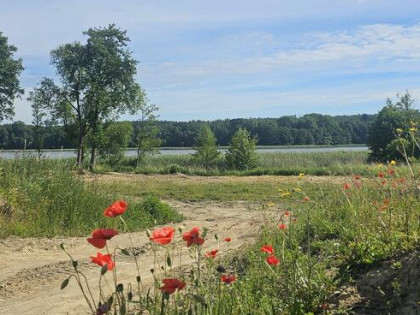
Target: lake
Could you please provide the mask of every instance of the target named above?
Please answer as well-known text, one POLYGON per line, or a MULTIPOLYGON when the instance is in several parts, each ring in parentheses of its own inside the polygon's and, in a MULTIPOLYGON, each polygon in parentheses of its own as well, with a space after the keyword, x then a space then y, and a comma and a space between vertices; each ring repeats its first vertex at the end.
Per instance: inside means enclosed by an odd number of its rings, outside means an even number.
MULTIPOLYGON (((262 153, 294 153, 326 152, 349 151, 369 151, 366 146, 333 146, 329 147, 270 147, 266 148, 262 147, 257 147, 257 152, 262 153)), ((77 152, 74 150, 44 150, 42 153, 42 157, 49 158, 75 158, 77 152)), ((36 152, 32 150, 28 150, 24 151, 20 150, 6 150, 4 151, 0 151, 0 158, 9 159, 20 157, 24 154, 27 156, 36 156, 36 152)), ((160 154, 165 155, 172 155, 193 154, 196 150, 184 148, 181 149, 171 148, 169 149, 163 149, 159 150, 160 154)), ((129 157, 136 156, 136 149, 127 149, 125 155, 129 157)), ((221 152, 225 152, 227 149, 220 149, 221 152)))

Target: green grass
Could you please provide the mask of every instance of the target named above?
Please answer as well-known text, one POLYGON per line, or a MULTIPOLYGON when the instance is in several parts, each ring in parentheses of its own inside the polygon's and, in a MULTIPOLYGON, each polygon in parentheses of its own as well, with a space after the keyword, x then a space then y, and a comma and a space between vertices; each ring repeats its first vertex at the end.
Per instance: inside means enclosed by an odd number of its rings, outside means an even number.
MULTIPOLYGON (((0 160, 0 239, 9 235, 27 236, 87 235, 95 228, 102 227, 110 227, 121 228, 122 226, 119 220, 112 220, 105 217, 102 212, 110 203, 124 196, 93 184, 88 185, 71 170, 72 161, 60 160, 15 159, 15 160, 0 160)), ((130 198, 126 199, 129 204, 126 217, 137 231, 153 225, 155 220, 159 224, 169 221, 179 221, 182 217, 170 208, 149 196, 143 203, 130 198)))

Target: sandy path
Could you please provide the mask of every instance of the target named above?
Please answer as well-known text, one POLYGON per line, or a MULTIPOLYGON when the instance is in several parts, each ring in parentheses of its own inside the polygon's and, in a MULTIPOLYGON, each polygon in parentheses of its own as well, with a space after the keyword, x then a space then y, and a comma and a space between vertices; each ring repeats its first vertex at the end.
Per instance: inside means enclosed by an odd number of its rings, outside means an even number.
MULTIPOLYGON (((86 242, 86 238, 23 239, 17 238, 0 239, 0 299, 1 303, 0 314, 87 314, 89 310, 74 280, 72 280, 67 288, 61 291, 60 287, 61 283, 72 270, 68 258, 59 246, 61 242, 79 263, 80 268, 90 280, 94 289, 99 277, 99 267, 89 262, 89 256, 96 253, 95 249, 86 242)), ((218 234, 220 238, 231 237, 233 241, 228 245, 230 249, 237 249, 252 243, 262 222, 262 214, 258 206, 240 202, 226 203, 203 202, 199 203, 183 203, 175 201, 168 202, 187 218, 183 223, 187 231, 195 226, 209 228, 209 235, 204 246, 205 251, 216 248, 217 243, 213 235, 218 234)), ((153 252, 147 237, 144 232, 131 234, 133 239, 141 271, 142 280, 145 286, 150 286, 152 282, 150 270, 154 264, 153 252)), ((124 283, 135 282, 136 270, 133 257, 120 254, 117 258, 119 281, 124 283)), ((110 248, 118 247, 129 249, 131 246, 127 235, 120 235, 110 241, 110 248)), ((191 263, 192 259, 184 258, 183 264, 191 263)), ((179 231, 175 237, 180 238, 179 231)))

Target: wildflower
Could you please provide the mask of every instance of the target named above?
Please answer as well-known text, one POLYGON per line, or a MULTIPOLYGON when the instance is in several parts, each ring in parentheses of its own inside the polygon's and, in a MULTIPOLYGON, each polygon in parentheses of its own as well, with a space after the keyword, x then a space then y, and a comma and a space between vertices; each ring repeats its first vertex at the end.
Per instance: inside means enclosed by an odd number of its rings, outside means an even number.
POLYGON ((294 188, 294 190, 292 191, 297 192, 301 192, 303 191, 299 188, 294 188))
POLYGON ((86 240, 95 247, 100 249, 105 247, 106 245, 107 240, 109 240, 113 237, 118 234, 118 231, 114 229, 95 229, 92 233, 90 238, 86 240))
POLYGON ((306 195, 303 199, 304 202, 309 202, 310 200, 311 199, 307 196, 306 195))
POLYGON ((383 172, 379 172, 378 175, 379 178, 384 178, 384 173, 383 172))
POLYGON ((287 228, 288 227, 284 224, 282 223, 278 225, 278 228, 281 230, 283 230, 287 228))
POLYGON ((266 258, 266 262, 270 265, 274 265, 275 266, 279 264, 280 262, 280 260, 273 255, 270 256, 266 258))
POLYGON ((383 166, 383 164, 381 162, 379 165, 378 163, 378 168, 382 168, 383 166))
POLYGON ((222 275, 221 277, 221 281, 227 284, 230 284, 234 282, 235 280, 236 282, 236 276, 234 275, 222 275))
POLYGON ((351 187, 349 183, 345 183, 343 186, 343 190, 347 190, 351 188, 349 187, 351 187))
POLYGON ((218 252, 218 250, 213 250, 211 251, 206 253, 205 256, 207 258, 213 258, 213 259, 217 256, 218 252))
POLYGON ((361 176, 359 175, 355 175, 354 178, 356 180, 360 180, 361 178, 361 176))
POLYGON ((115 202, 114 203, 104 210, 104 215, 108 217, 115 217, 122 214, 126 211, 127 207, 127 203, 125 201, 121 200, 115 202))
POLYGON ((381 183, 382 185, 386 185, 386 180, 382 180, 381 183))
POLYGON ((227 242, 229 242, 227 243, 231 242, 231 238, 229 237, 226 238, 222 241, 227 242))
POLYGON ((163 292, 170 294, 174 293, 176 289, 178 291, 184 288, 186 284, 186 283, 177 279, 173 279, 167 278, 168 279, 163 279, 162 281, 164 285, 160 288, 159 289, 163 292))
POLYGON ((102 253, 98 252, 97 251, 97 256, 90 256, 91 260, 91 262, 95 263, 100 266, 104 266, 106 263, 108 271, 112 270, 115 266, 115 264, 112 258, 111 254, 109 254, 103 255, 102 253))
POLYGON ((165 245, 171 243, 174 237, 175 229, 172 227, 163 227, 152 232, 152 237, 149 238, 150 240, 151 241, 161 245, 165 245))
POLYGON ((260 250, 262 251, 260 252, 264 252, 269 254, 272 255, 274 254, 274 251, 271 245, 265 245, 263 246, 262 246, 260 250))
POLYGON ((298 177, 301 178, 302 178, 306 175, 303 173, 299 173, 298 177))
POLYGON ((403 131, 403 129, 401 128, 396 128, 396 132, 399 134, 401 134, 403 131))
POLYGON ((396 165, 397 164, 395 160, 391 160, 390 163, 390 165, 396 165))
POLYGON ((418 130, 416 128, 412 127, 408 130, 411 132, 415 132, 418 130))
POLYGON ((389 175, 395 175, 395 170, 393 168, 389 167, 387 172, 388 172, 389 175))
POLYGON ((199 233, 199 229, 198 227, 194 227, 190 232, 187 232, 183 234, 183 240, 187 242, 187 247, 190 247, 192 244, 201 245, 204 243, 204 239, 200 237, 199 233))
POLYGON ((288 192, 285 192, 281 193, 281 197, 285 198, 283 197, 289 197, 287 196, 291 195, 291 193, 287 191, 288 192))
POLYGON ((289 216, 290 215, 290 211, 286 210, 284 213, 284 216, 289 216))
POLYGON ((273 207, 276 205, 272 202, 269 202, 265 204, 267 205, 265 206, 269 207, 273 207))

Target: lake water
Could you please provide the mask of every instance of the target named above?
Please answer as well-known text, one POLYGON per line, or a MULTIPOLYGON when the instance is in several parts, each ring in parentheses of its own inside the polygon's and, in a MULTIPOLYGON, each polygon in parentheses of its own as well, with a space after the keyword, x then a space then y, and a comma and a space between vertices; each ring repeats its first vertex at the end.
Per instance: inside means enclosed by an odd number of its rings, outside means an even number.
MULTIPOLYGON (((330 147, 283 147, 261 148, 257 148, 257 152, 262 153, 299 153, 322 152, 353 151, 366 151, 369 149, 365 146, 357 146, 347 147, 334 146, 330 147)), ((42 157, 49 158, 75 158, 77 153, 75 150, 46 150, 42 152, 42 157)), ((25 156, 36 156, 36 152, 32 150, 21 151, 15 150, 8 150, 4 151, 0 151, 0 158, 9 159, 25 156)), ((192 154, 196 151, 192 149, 163 149, 158 152, 163 155, 171 155, 192 154)), ((136 150, 127 150, 125 156, 136 156, 136 150)), ((226 148, 219 151, 225 152, 226 148)))

